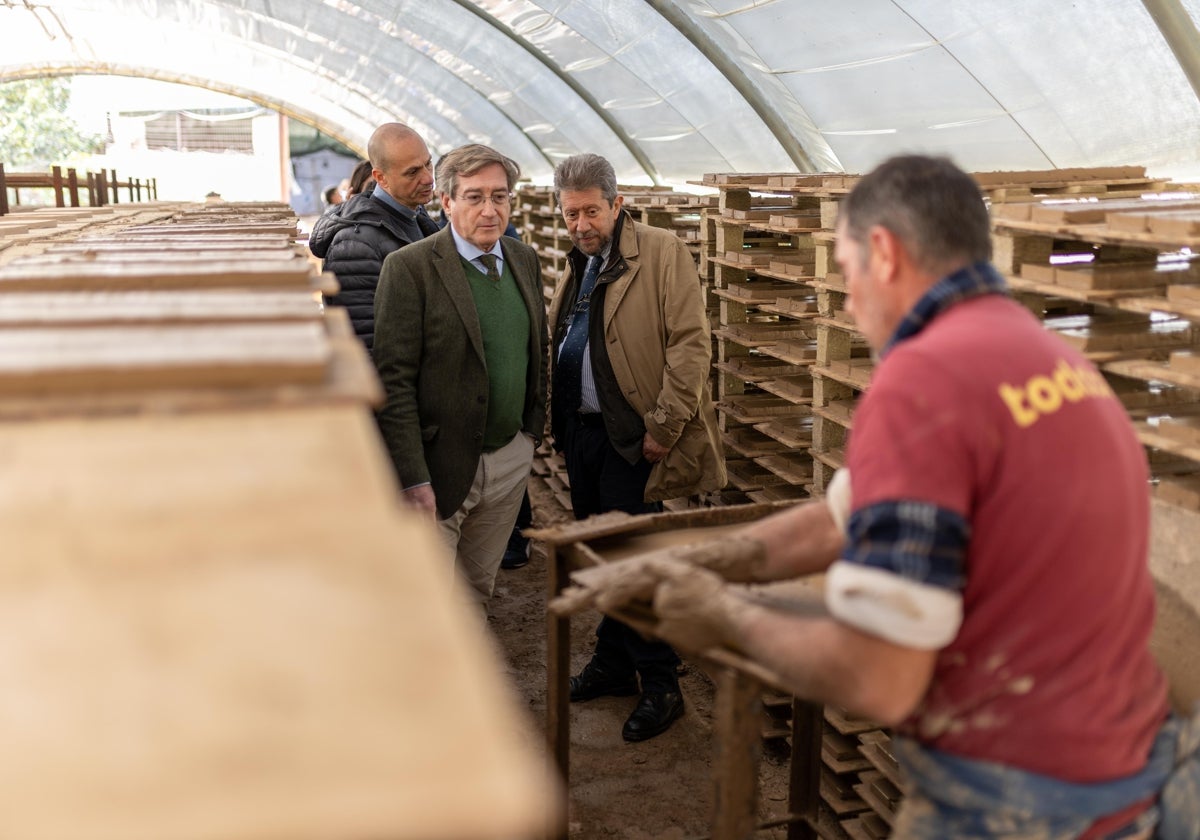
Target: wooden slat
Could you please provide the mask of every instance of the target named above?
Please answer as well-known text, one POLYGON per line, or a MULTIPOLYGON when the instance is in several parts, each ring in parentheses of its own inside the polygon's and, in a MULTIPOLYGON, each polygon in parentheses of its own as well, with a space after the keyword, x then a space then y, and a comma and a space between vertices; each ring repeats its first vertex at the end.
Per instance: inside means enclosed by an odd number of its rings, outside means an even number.
POLYGON ((800 415, 793 415, 775 418, 754 425, 755 429, 787 446, 796 448, 810 446, 812 441, 812 416, 800 415))
POLYGON ((781 415, 811 415, 811 407, 799 405, 772 395, 748 394, 746 395, 730 395, 720 400, 717 406, 717 410, 728 414, 740 422, 751 424, 765 421, 781 415))
POLYGON ((1156 498, 1187 510, 1200 511, 1200 476, 1196 475, 1163 478, 1159 482, 1155 491, 1156 498))
POLYGON ((120 265, 146 262, 149 258, 159 265, 191 263, 200 266, 210 262, 236 263, 259 262, 268 262, 286 267, 288 262, 295 262, 297 266, 307 261, 305 255, 296 249, 252 249, 170 250, 159 248, 79 249, 64 250, 51 247, 39 254, 32 254, 24 257, 19 261, 20 266, 48 266, 59 265, 68 271, 79 265, 120 265))
POLYGON ((796 404, 812 404, 813 384, 811 376, 805 373, 794 373, 794 375, 766 379, 757 384, 761 389, 796 404))
POLYGON ((807 451, 790 451, 754 458, 755 462, 782 478, 789 484, 800 485, 811 481, 812 475, 812 459, 807 451))
POLYGON ((1152 321, 1149 317, 1128 313, 1107 313, 1090 316, 1076 316, 1046 319, 1046 327, 1055 332, 1066 342, 1082 352, 1093 352, 1159 348, 1180 348, 1192 345, 1196 340, 1195 328, 1187 320, 1152 321))
POLYGON ((0 268, 0 291, 24 291, 180 288, 223 288, 243 286, 260 287, 308 287, 316 275, 307 261, 298 261, 293 266, 259 263, 213 261, 200 264, 186 263, 182 264, 149 262, 60 266, 50 265, 24 265, 16 262, 0 268))
POLYGON ((0 295, 0 327, 61 326, 92 326, 125 323, 223 323, 303 320, 316 321, 322 318, 322 309, 312 292, 300 290, 263 291, 221 290, 194 291, 66 292, 52 293, 30 292, 0 295))
POLYGON ((296 324, 124 327, 115 328, 87 327, 60 329, 33 328, 0 332, 0 394, 35 394, 86 391, 251 385, 320 382, 331 357, 328 342, 320 324, 296 324))
POLYGON ((723 433, 722 438, 724 445, 744 458, 753 458, 763 455, 784 451, 785 447, 782 443, 765 435, 753 428, 740 427, 723 433))
POLYGON ((1022 266, 1022 275, 1038 282, 1052 282, 1072 288, 1104 290, 1115 290, 1160 288, 1172 283, 1200 282, 1200 263, 1175 262, 1161 264, 1099 264, 1084 266, 1056 266, 1050 272, 1051 276, 1040 280, 1036 274, 1029 271, 1032 265, 1022 266))

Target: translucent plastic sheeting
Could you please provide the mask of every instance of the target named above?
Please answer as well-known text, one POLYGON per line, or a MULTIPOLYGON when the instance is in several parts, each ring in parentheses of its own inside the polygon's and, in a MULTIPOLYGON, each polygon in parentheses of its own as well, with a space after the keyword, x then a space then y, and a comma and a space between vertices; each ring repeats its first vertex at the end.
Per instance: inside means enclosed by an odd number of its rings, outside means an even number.
MULTIPOLYGON (((1139 0, 1081 0, 1069 4, 1027 0, 998 3, 927 0, 807 0, 764 2, 741 0, 694 0, 679 4, 706 27, 731 33, 753 53, 753 73, 782 82, 782 88, 762 83, 775 109, 795 108, 811 119, 812 129, 794 122, 805 147, 828 147, 846 171, 865 171, 890 154, 905 151, 946 153, 971 170, 1140 164, 1159 169, 1195 167, 1200 145, 1200 104, 1153 21, 1139 0)), ((1194 21, 1200 2, 1184 0, 1194 21)))
POLYGON ((665 178, 695 178, 706 171, 738 171, 794 168, 745 100, 701 52, 643 0, 504 0, 483 4, 516 35, 544 53, 590 93, 593 100, 611 116, 665 178))
MULTIPOLYGON (((1200 171, 1200 102, 1141 0, 1077 0, 1071 4, 1028 0, 942 2, 938 0, 281 0, 53 0, 47 4, 0 4, 0 77, 75 72, 130 74, 197 84, 252 99, 306 121, 365 153, 366 138, 379 123, 399 119, 420 131, 436 154, 470 141, 491 144, 517 160, 527 175, 544 183, 560 159, 585 150, 606 155, 625 183, 683 183, 707 172, 817 170, 865 171, 892 153, 907 151, 945 153, 974 170, 1142 164, 1158 172, 1200 171)), ((1195 21, 1200 0, 1181 0, 1195 21)))

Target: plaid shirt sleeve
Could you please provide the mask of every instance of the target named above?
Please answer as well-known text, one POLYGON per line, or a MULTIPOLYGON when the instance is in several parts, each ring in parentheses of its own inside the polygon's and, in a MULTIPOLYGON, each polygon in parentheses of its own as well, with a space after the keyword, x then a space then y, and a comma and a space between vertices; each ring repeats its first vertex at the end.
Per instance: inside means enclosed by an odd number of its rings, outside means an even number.
POLYGON ((840 559, 890 572, 910 580, 961 592, 965 584, 965 555, 970 533, 970 525, 961 515, 926 502, 900 500, 875 503, 854 512, 848 523, 848 541, 840 559))

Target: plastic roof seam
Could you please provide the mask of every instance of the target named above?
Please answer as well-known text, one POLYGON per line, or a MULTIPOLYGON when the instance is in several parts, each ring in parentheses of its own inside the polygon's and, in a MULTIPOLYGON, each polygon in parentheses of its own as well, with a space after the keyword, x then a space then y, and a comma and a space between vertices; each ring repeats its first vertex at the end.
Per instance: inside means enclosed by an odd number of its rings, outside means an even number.
POLYGON ((1021 131, 1034 147, 1045 159, 1050 168, 1058 168, 1052 157, 1014 114, 999 101, 993 91, 968 67, 961 60, 947 45, 944 40, 937 37, 907 9, 899 5, 896 0, 892 0, 893 4, 931 39, 931 46, 940 47, 963 71, 966 75, 976 83, 997 106, 1021 131))
POLYGON ((759 116, 799 170, 803 172, 813 172, 817 168, 792 131, 782 120, 777 112, 770 108, 743 70, 723 52, 717 48, 713 40, 704 29, 695 23, 670 0, 647 0, 648 4, 666 21, 694 44, 697 48, 746 100, 753 110, 759 116))
POLYGON ((469 0, 450 0, 497 29, 544 65, 585 102, 620 140, 629 152, 656 185, 662 182, 657 169, 649 158, 632 139, 622 127, 588 91, 540 50, 518 33, 502 24, 499 20, 469 0))

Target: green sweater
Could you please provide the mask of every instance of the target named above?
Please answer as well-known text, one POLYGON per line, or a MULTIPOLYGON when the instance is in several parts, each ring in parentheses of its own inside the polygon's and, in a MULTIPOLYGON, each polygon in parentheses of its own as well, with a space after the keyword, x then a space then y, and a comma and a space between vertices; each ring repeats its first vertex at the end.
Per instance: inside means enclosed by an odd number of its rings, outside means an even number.
MULTIPOLYGON (((500 282, 492 281, 472 263, 462 259, 478 315, 484 346, 485 361, 489 382, 488 408, 483 443, 484 452, 493 451, 507 444, 522 428, 529 358, 530 325, 528 311, 506 260, 500 282)), ((446 387, 454 387, 454 383, 446 383, 446 387)))

